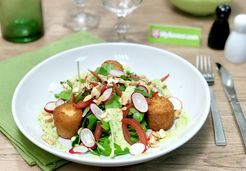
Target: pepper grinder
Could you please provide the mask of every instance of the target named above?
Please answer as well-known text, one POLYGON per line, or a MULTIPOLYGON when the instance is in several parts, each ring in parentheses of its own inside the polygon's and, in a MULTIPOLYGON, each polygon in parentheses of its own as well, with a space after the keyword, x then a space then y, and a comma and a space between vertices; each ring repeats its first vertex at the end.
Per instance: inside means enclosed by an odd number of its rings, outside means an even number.
POLYGON ((246 62, 246 14, 238 14, 234 19, 234 29, 230 34, 226 42, 225 49, 225 56, 230 62, 235 63, 237 64, 246 62))
POLYGON ((225 4, 220 4, 222 5, 217 6, 216 11, 216 19, 213 24, 210 31, 208 39, 208 46, 213 49, 222 50, 223 50, 227 39, 230 33, 230 30, 228 20, 229 17, 231 12, 231 8, 229 5, 225 4))

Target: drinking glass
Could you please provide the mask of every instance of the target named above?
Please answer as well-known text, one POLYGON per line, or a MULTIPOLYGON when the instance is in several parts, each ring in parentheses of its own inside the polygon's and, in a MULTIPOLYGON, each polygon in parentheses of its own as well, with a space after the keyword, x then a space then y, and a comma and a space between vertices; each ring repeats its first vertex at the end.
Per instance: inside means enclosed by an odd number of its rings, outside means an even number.
POLYGON ((97 27, 99 23, 99 16, 96 15, 85 11, 85 5, 87 1, 88 0, 73 0, 75 6, 74 9, 70 10, 68 15, 65 21, 64 25, 74 31, 83 31, 92 29, 97 27))
POLYGON ((116 24, 115 27, 117 33, 117 37, 116 41, 123 42, 134 42, 126 38, 126 34, 128 31, 129 26, 126 21, 126 16, 130 14, 141 4, 142 0, 102 0, 102 3, 104 7, 113 13, 116 14, 118 19, 116 24))
POLYGON ((43 18, 42 11, 42 7, 41 0, 0 0, 0 15, 1 29, 2 37, 6 40, 11 42, 20 43, 25 43, 34 41, 38 39, 43 36, 44 32, 43 18))

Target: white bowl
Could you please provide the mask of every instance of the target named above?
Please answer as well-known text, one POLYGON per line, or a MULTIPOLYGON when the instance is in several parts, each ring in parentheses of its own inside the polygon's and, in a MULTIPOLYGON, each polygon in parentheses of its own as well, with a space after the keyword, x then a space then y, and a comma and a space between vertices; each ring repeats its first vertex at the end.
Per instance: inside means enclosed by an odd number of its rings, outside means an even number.
POLYGON ((181 57, 167 51, 148 46, 126 43, 104 43, 81 47, 62 52, 49 58, 33 68, 20 82, 15 91, 12 102, 12 110, 14 119, 19 129, 28 139, 41 148, 53 154, 65 159, 78 163, 99 166, 119 166, 135 164, 150 160, 166 154, 181 146, 193 137, 197 133, 204 123, 208 115, 210 103, 210 99, 209 90, 206 81, 195 67, 181 57), (117 60, 123 64, 130 66, 134 72, 148 76, 150 78, 160 78, 169 72, 170 76, 167 81, 168 86, 172 94, 182 100, 184 108, 191 120, 178 135, 173 137, 166 142, 162 144, 159 148, 151 149, 148 154, 139 156, 132 156, 128 155, 122 156, 112 159, 104 157, 94 158, 87 155, 86 157, 75 156, 65 152, 60 151, 44 142, 41 137, 42 133, 37 117, 46 102, 54 98, 53 94, 49 93, 48 89, 51 84, 58 83, 62 80, 70 79, 77 74, 75 61, 79 57, 83 59, 81 66, 81 70, 94 69, 107 59, 113 59, 117 60))

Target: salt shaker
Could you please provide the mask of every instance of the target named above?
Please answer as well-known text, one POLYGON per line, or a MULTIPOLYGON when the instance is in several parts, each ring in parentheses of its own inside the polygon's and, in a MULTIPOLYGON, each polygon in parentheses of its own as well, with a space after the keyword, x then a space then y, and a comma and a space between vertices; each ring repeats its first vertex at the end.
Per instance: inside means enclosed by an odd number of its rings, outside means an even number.
POLYGON ((238 14, 234 19, 234 29, 230 34, 226 42, 225 49, 225 56, 230 62, 235 63, 242 63, 246 62, 246 14, 238 14))
POLYGON ((217 6, 216 11, 216 19, 213 24, 210 31, 208 41, 208 46, 213 49, 222 50, 223 50, 227 39, 230 33, 230 30, 228 20, 229 17, 231 12, 231 8, 229 5, 225 4, 220 4, 222 5, 217 6))

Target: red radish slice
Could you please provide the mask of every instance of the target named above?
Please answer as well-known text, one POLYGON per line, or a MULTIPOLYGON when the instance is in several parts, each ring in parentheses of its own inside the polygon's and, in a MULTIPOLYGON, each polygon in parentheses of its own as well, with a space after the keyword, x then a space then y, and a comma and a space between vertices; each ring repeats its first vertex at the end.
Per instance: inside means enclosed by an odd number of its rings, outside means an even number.
POLYGON ((83 144, 85 146, 89 148, 92 148, 96 146, 94 145, 96 145, 94 136, 91 130, 87 128, 85 128, 81 130, 80 137, 83 144))
POLYGON ((102 97, 102 101, 105 102, 111 99, 113 95, 113 88, 111 87, 107 89, 103 92, 102 97))
POLYGON ((74 154, 83 154, 87 152, 88 150, 88 148, 84 146, 83 146, 79 145, 81 146, 76 146, 70 149, 69 152, 69 153, 74 154))
POLYGON ((144 96, 140 93, 136 92, 134 92, 131 96, 132 102, 135 108, 140 112, 144 113, 148 111, 148 105, 147 101, 144 96))
POLYGON ((146 92, 147 93, 148 93, 148 89, 143 85, 138 85, 138 88, 146 92))
POLYGON ((119 77, 126 74, 122 71, 113 69, 114 70, 111 70, 110 69, 109 74, 116 77, 119 77))
POLYGON ((56 101, 51 101, 49 102, 45 105, 44 110, 49 113, 53 113, 53 112, 56 107, 56 101))
POLYGON ((179 110, 183 108, 183 105, 181 100, 176 97, 173 96, 169 96, 168 99, 169 100, 171 101, 174 107, 174 110, 179 110))
POLYGON ((90 105, 90 109, 92 113, 96 116, 97 119, 101 120, 101 116, 103 113, 103 112, 95 103, 91 103, 90 105))
POLYGON ((55 103, 56 107, 57 107, 65 103, 65 101, 61 99, 57 100, 55 103))
POLYGON ((136 143, 132 145, 131 145, 130 149, 128 150, 130 150, 130 154, 134 155, 138 155, 143 153, 145 151, 146 147, 143 143, 136 143))

